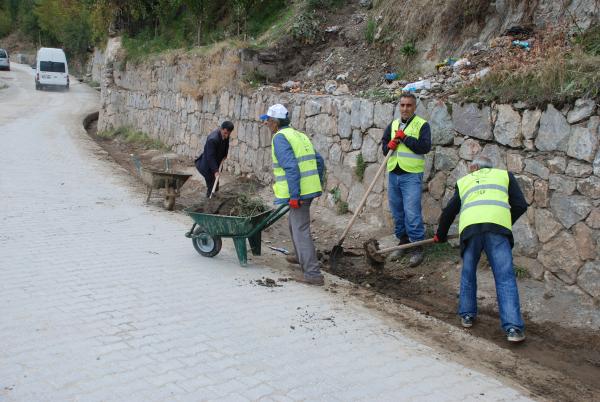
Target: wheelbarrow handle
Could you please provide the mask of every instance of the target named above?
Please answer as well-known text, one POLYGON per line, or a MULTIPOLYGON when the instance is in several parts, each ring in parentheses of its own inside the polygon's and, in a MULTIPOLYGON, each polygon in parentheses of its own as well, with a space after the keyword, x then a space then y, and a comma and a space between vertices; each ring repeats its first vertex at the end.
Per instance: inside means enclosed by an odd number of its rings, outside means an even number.
MULTIPOLYGON (((401 245, 391 247, 378 250, 376 253, 379 254, 384 254, 392 251, 408 249, 410 248, 434 243, 434 239, 432 238, 430 239, 423 240, 421 241, 413 242, 401 245)), ((452 235, 447 237, 449 238, 447 239, 453 239, 458 238, 458 235, 452 235)))
POLYGON ((274 209, 266 218, 249 232, 245 237, 251 237, 255 235, 259 232, 269 227, 278 220, 289 211, 289 204, 281 204, 278 208, 274 209))

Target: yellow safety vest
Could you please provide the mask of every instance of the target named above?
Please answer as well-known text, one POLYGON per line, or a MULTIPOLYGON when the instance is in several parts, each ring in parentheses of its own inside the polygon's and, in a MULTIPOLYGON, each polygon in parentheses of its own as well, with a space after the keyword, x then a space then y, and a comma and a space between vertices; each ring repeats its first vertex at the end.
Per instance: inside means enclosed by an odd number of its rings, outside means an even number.
POLYGON ((309 138, 305 134, 290 127, 281 130, 274 135, 272 139, 272 152, 273 170, 275 178, 275 182, 273 189, 276 199, 290 199, 289 189, 285 171, 279 164, 274 151, 274 138, 278 135, 284 135, 291 146, 297 161, 300 173, 300 196, 320 192, 322 189, 317 167, 316 156, 313 146, 309 138))
POLYGON ((507 170, 484 168, 467 175, 457 181, 457 185, 461 202, 461 208, 459 220, 459 234, 467 227, 474 224, 487 223, 493 223, 512 230, 511 216, 508 192, 509 179, 507 170))
MULTIPOLYGON (((388 160, 387 165, 388 172, 393 171, 398 165, 403 170, 410 173, 420 173, 424 172, 425 160, 425 156, 414 152, 404 144, 400 142, 395 150, 388 160)), ((408 125, 404 130, 404 133, 419 140, 421 127, 428 121, 416 115, 415 115, 408 125)), ((400 126, 400 120, 397 119, 392 122, 390 140, 394 138, 396 132, 400 126)))

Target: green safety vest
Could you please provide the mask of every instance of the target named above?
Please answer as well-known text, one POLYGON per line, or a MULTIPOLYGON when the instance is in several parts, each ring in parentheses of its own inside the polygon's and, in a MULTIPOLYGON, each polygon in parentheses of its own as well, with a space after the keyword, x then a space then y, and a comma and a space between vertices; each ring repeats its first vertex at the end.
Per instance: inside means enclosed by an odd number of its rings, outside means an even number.
POLYGON ((274 138, 278 135, 284 135, 291 146, 297 161, 300 173, 300 196, 320 192, 322 189, 317 167, 316 156, 313 146, 309 138, 305 134, 290 127, 281 130, 274 135, 271 143, 272 152, 273 170, 275 178, 275 183, 273 189, 276 199, 289 199, 290 195, 285 170, 279 164, 274 151, 274 138))
MULTIPOLYGON (((388 160, 387 165, 388 172, 393 171, 398 165, 403 170, 410 173, 420 173, 424 172, 425 160, 425 156, 415 153, 404 144, 400 142, 395 150, 388 160)), ((419 140, 421 127, 428 121, 416 115, 415 115, 408 125, 404 130, 404 133, 419 140)), ((400 120, 397 119, 392 122, 390 140, 394 138, 396 132, 400 126, 400 120)))
POLYGON ((467 175, 457 181, 457 185, 461 202, 461 208, 459 222, 459 234, 467 227, 474 224, 487 223, 493 223, 512 230, 512 225, 508 191, 509 179, 507 170, 484 168, 467 175))

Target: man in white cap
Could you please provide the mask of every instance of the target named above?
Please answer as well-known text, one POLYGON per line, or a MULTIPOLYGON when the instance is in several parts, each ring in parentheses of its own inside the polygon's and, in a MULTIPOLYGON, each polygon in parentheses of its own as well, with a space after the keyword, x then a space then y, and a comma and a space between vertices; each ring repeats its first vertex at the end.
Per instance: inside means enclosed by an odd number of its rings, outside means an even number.
POLYGON ((275 204, 288 203, 290 207, 289 220, 289 227, 293 244, 296 252, 297 261, 303 270, 303 274, 296 278, 297 281, 313 285, 323 286, 324 282, 310 230, 310 206, 314 198, 320 196, 322 192, 322 182, 324 171, 324 160, 315 150, 309 138, 303 133, 291 127, 287 109, 281 103, 270 106, 266 114, 260 116, 273 134, 272 141, 272 156, 275 181, 273 188, 275 196, 275 204))

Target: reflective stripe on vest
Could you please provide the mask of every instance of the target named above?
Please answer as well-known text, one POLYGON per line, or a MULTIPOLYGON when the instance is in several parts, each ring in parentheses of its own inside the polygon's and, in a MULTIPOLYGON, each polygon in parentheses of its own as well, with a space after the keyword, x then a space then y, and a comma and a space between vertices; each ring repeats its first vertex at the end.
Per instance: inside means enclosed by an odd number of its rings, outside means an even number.
POLYGON ((285 171, 279 164, 274 151, 274 138, 278 135, 283 135, 289 143, 296 158, 300 174, 300 196, 320 192, 322 191, 319 174, 317 169, 316 154, 310 140, 305 134, 290 127, 281 130, 274 135, 272 141, 272 152, 273 170, 275 178, 275 183, 273 189, 276 199, 290 199, 289 188, 285 171))
POLYGON ((457 185, 461 202, 461 208, 459 222, 459 234, 467 227, 474 224, 487 223, 492 223, 497 224, 506 228, 512 231, 511 217, 508 190, 509 180, 507 171, 499 169, 491 169, 485 168, 474 172, 458 180, 457 185))
MULTIPOLYGON (((420 173, 424 172, 425 160, 425 156, 415 153, 404 144, 400 142, 395 150, 388 160, 387 165, 387 170, 391 173, 398 165, 404 171, 412 173, 420 173)), ((428 121, 416 115, 414 116, 408 125, 404 130, 405 134, 419 140, 421 127, 428 121)), ((394 138, 396 132, 400 126, 400 120, 397 119, 392 122, 391 129, 391 135, 390 139, 394 138)))

